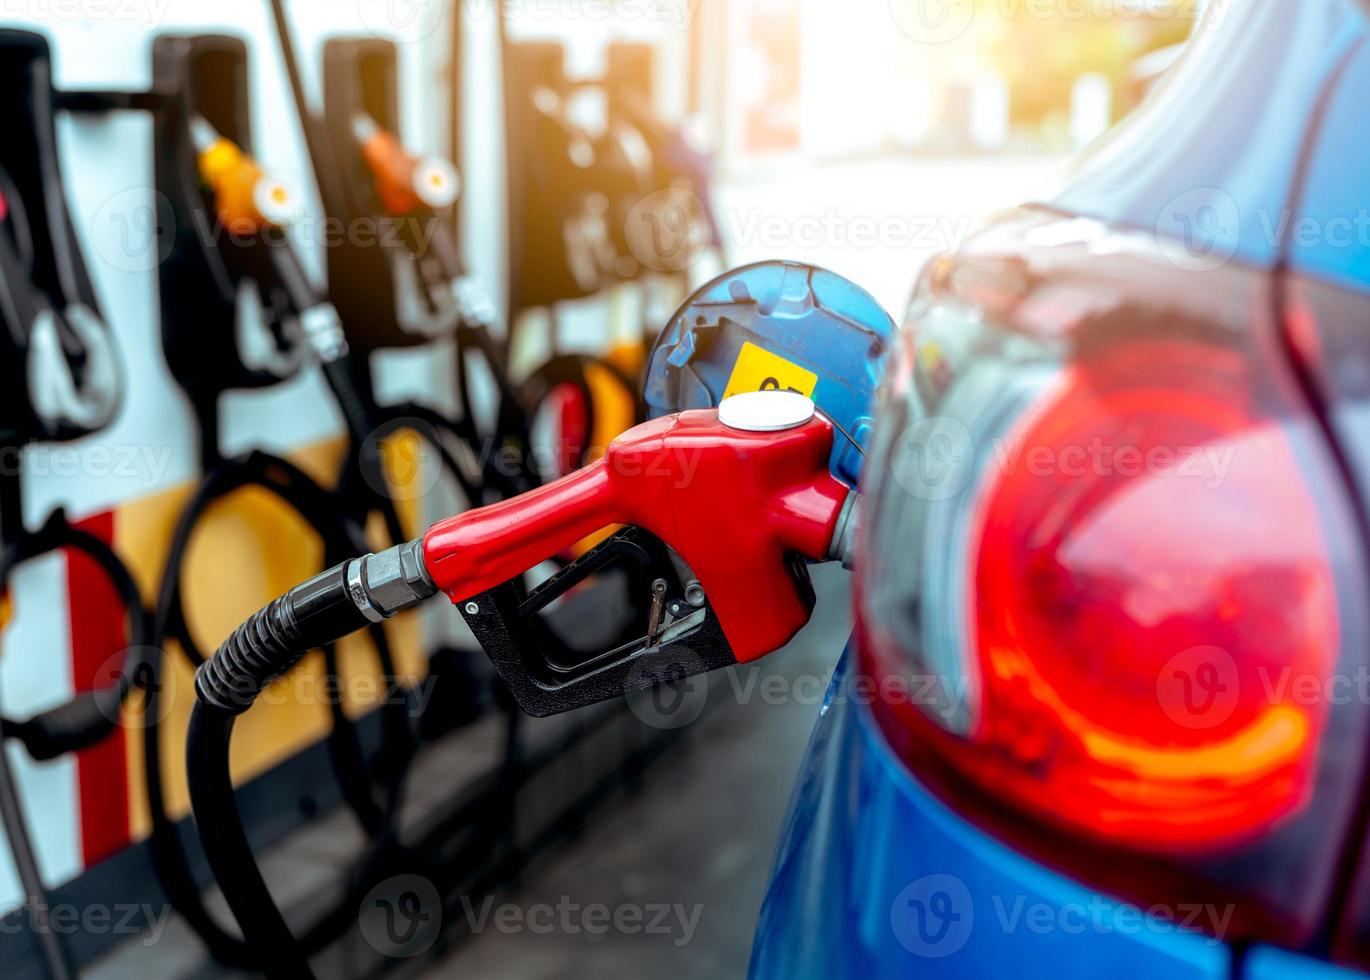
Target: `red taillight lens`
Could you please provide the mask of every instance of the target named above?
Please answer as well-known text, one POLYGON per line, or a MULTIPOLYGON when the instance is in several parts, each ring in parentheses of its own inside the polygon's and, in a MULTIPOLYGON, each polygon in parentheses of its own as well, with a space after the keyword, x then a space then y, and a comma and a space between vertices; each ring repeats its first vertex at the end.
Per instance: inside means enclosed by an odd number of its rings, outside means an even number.
POLYGON ((1042 405, 1011 432, 981 480, 972 541, 973 620, 967 627, 983 686, 973 730, 959 748, 961 771, 1016 802, 1080 831, 1142 847, 1202 846, 1264 829, 1308 800, 1328 702, 1302 696, 1312 686, 1325 691, 1338 661, 1338 609, 1321 523, 1301 465, 1280 422, 1261 418, 1251 401, 1255 392, 1239 356, 1188 340, 1124 344, 1074 363, 1042 405))
POLYGON ((1028 298, 991 307, 967 291, 979 267, 951 265, 924 284, 886 381, 863 480, 864 512, 857 568, 857 647, 871 710, 890 744, 923 784, 962 814, 1013 846, 1096 887, 1140 903, 1200 900, 1235 906, 1230 937, 1299 943, 1319 928, 1355 825, 1370 738, 1366 550, 1349 485, 1322 425, 1259 315, 1266 297, 1255 274, 1224 268, 1182 301, 1157 289, 1154 265, 1092 254, 1028 292, 1028 298), (1028 330, 1030 317, 1052 326, 1079 316, 1068 331, 1028 330))

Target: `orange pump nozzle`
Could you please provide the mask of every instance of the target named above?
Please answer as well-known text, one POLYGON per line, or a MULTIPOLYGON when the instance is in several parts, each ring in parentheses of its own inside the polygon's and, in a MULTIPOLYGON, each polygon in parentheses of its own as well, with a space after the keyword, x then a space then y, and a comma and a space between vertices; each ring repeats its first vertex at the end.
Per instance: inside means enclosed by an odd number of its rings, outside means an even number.
POLYGON ((251 156, 221 134, 203 117, 196 115, 190 119, 191 140, 197 152, 197 163, 201 178, 214 194, 219 218, 231 234, 250 235, 270 228, 286 226, 298 216, 297 198, 284 183, 267 175, 251 156))
POLYGON ((452 206, 460 195, 460 178, 453 164, 439 157, 430 155, 415 157, 405 150, 394 135, 382 127, 367 113, 359 112, 353 116, 353 133, 364 161, 374 177, 382 206, 391 216, 404 216, 423 209, 439 210, 452 206))

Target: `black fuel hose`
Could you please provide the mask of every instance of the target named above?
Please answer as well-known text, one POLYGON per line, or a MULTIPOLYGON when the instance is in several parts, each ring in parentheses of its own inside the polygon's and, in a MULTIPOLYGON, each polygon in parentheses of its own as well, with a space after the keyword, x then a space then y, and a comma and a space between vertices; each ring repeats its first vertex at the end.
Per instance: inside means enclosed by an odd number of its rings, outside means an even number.
MULTIPOLYGON (((188 661, 196 668, 204 661, 186 623, 181 594, 181 566, 194 530, 212 503, 245 486, 259 486, 276 495, 304 517, 324 539, 326 556, 357 553, 360 536, 358 529, 349 530, 335 497, 288 462, 258 452, 222 464, 204 481, 178 520, 155 614, 146 670, 151 679, 144 691, 146 792, 152 823, 150 846, 154 865, 168 897, 219 961, 234 966, 257 966, 260 953, 218 924, 205 908, 198 885, 194 882, 178 828, 167 812, 163 783, 160 737, 161 648, 168 635, 177 637, 188 661)), ((345 715, 341 698, 329 698, 332 725, 328 739, 330 757, 346 802, 371 840, 372 850, 394 850, 393 821, 402 797, 403 779, 415 747, 406 704, 389 697, 381 710, 382 734, 380 756, 368 764, 355 723, 345 715), (370 774, 375 770, 386 774, 379 801, 370 774)), ((382 674, 389 678, 397 677, 384 630, 375 624, 370 626, 382 674)), ((325 644, 326 670, 336 675, 336 654, 331 644, 325 644)), ((335 936, 321 932, 306 940, 319 948, 335 936)))
POLYGON ((311 350, 317 356, 324 378, 342 415, 350 447, 339 490, 346 501, 358 504, 352 516, 361 521, 369 512, 380 511, 393 544, 405 540, 396 509, 384 490, 384 470, 372 436, 378 412, 371 386, 369 365, 350 351, 338 312, 315 287, 283 232, 277 229, 267 238, 272 274, 285 304, 300 323, 311 350), (353 476, 362 477, 362 488, 353 485, 353 476))
POLYGON ((459 327, 457 338, 457 386, 462 420, 471 433, 471 442, 489 460, 499 460, 510 452, 518 460, 515 466, 506 468, 496 465, 485 466, 486 487, 496 493, 499 499, 505 499, 534 488, 539 483, 527 457, 532 435, 530 413, 526 410, 507 374, 507 354, 486 328, 459 327), (479 432, 472 394, 476 376, 475 352, 480 352, 496 390, 496 403, 492 429, 485 437, 479 432))
POLYGON ((283 0, 269 0, 273 22, 293 100, 303 133, 308 154, 325 209, 330 214, 347 215, 346 203, 348 199, 340 175, 326 165, 328 138, 327 132, 309 109, 304 89, 303 82, 283 0))
POLYGON ((207 859, 242 930, 244 943, 258 954, 258 967, 269 977, 312 977, 304 945, 297 943, 269 891, 254 860, 235 799, 229 765, 229 747, 236 718, 250 708, 266 685, 295 666, 310 650, 341 639, 376 621, 421 603, 438 592, 423 562, 421 538, 382 553, 341 563, 289 591, 246 620, 196 673, 197 702, 191 717, 187 748, 187 768, 193 813, 207 859))
POLYGON ((468 502, 473 506, 479 506, 483 501, 482 487, 499 487, 506 483, 495 454, 478 448, 479 435, 469 417, 453 420, 431 408, 412 402, 382 408, 374 436, 378 439, 408 428, 414 432, 436 452, 442 469, 448 472, 468 502), (470 462, 464 464, 446 443, 444 436, 452 437, 472 454, 470 462))
POLYGON ((364 392, 356 379, 351 354, 322 362, 323 375, 343 416, 349 439, 348 461, 340 482, 340 491, 346 499, 353 497, 357 491, 351 483, 354 474, 362 478, 363 487, 359 491, 364 505, 358 508, 359 514, 377 510, 382 514, 391 543, 398 543, 404 540, 403 528, 393 501, 383 491, 385 475, 374 434, 378 410, 368 392, 364 392))

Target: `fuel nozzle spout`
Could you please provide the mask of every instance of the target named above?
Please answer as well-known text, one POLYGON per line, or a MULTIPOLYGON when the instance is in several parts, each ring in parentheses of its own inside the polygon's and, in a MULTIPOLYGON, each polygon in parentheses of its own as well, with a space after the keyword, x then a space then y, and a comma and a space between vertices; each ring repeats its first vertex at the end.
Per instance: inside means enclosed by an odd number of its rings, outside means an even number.
POLYGON ((201 115, 192 115, 189 121, 190 138, 197 155, 197 165, 201 179, 213 193, 219 218, 229 232, 236 235, 253 235, 271 228, 285 227, 298 219, 300 209, 298 195, 283 182, 267 174, 253 158, 234 142, 221 134, 201 115))
POLYGON ((352 131, 362 156, 376 183, 377 194, 385 211, 393 217, 402 217, 425 211, 441 211, 454 205, 460 196, 461 184, 457 169, 450 161, 434 155, 414 155, 405 150, 396 136, 384 128, 369 114, 359 111, 352 118, 352 131))

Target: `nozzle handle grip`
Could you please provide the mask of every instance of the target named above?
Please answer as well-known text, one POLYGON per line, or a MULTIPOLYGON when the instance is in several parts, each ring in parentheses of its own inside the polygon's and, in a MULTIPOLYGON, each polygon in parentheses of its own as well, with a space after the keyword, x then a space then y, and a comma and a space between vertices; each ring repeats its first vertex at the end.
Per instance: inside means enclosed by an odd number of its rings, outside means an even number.
POLYGON ((827 469, 833 436, 831 424, 818 415, 803 425, 779 432, 744 432, 721 424, 716 408, 669 416, 639 425, 612 442, 600 461, 561 480, 502 503, 463 514, 432 526, 424 538, 424 560, 437 587, 458 603, 516 577, 597 529, 620 524, 643 528, 675 550, 699 578, 739 663, 755 659, 783 646, 808 620, 814 601, 802 560, 826 561, 848 491, 827 469))

